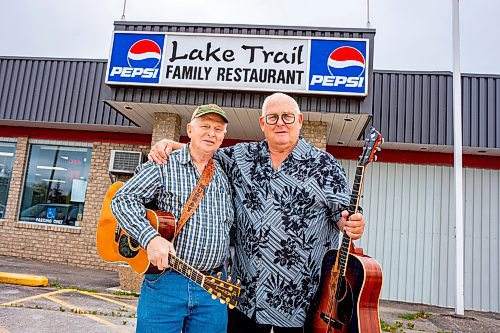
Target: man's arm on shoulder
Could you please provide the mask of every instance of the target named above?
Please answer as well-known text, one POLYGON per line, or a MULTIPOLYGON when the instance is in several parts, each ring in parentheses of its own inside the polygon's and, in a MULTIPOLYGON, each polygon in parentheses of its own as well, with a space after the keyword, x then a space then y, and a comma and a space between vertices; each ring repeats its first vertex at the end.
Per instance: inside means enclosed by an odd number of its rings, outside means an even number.
MULTIPOLYGON (((167 163, 167 161, 172 151, 178 150, 183 148, 185 144, 170 140, 166 139, 162 139, 153 145, 148 155, 148 159, 153 162, 157 164, 163 164, 167 163)), ((233 154, 234 150, 234 146, 228 146, 230 147, 219 148, 213 156, 213 158, 219 161, 222 167, 227 174, 234 160, 233 154)))
POLYGON ((173 151, 182 149, 186 145, 172 140, 162 139, 154 144, 151 148, 150 153, 149 151, 148 157, 149 161, 155 162, 157 164, 166 164, 171 152, 173 151))
POLYGON ((160 167, 148 161, 141 170, 124 184, 116 194, 111 202, 111 208, 113 213, 121 227, 145 249, 150 241, 159 234, 150 224, 146 217, 146 210, 143 203, 153 200, 158 191, 163 187, 163 177, 161 176, 160 167))

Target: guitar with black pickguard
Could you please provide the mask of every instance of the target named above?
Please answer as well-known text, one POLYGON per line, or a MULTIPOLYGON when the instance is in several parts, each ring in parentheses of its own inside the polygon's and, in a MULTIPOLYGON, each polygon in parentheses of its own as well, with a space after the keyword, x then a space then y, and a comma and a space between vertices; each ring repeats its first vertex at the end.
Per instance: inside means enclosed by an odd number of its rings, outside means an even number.
MULTIPOLYGON (((322 333, 370 333, 380 333, 379 310, 379 300, 383 279, 381 266, 376 260, 364 254, 362 248, 356 248, 347 234, 343 234, 340 249, 329 249, 323 257, 320 285, 317 292, 311 303, 306 320, 305 332, 322 333)), ((381 134, 371 127, 368 134, 363 152, 358 162, 350 203, 348 210, 350 214, 357 213, 361 196, 364 173, 366 165, 377 158, 375 154, 383 140, 381 134)))

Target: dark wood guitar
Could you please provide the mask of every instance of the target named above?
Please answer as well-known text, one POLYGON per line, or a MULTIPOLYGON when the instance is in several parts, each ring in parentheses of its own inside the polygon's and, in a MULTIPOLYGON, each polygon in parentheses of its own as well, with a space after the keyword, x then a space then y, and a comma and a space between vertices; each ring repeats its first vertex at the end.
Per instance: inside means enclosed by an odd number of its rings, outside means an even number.
MULTIPOLYGON (((119 189, 123 186, 123 182, 116 182, 110 186, 103 201, 97 231, 96 240, 98 253, 103 260, 110 262, 124 262, 129 264, 131 268, 139 274, 150 273, 157 274, 162 272, 149 262, 146 251, 132 238, 119 227, 118 223, 111 210, 111 200, 119 189)), ((230 276, 226 282, 221 279, 221 273, 216 277, 205 275, 176 256, 170 254, 168 257, 169 264, 171 268, 198 284, 211 294, 214 299, 218 298, 223 303, 227 303, 230 308, 234 308, 237 304, 242 289, 237 285, 230 283, 230 276)), ((152 226, 159 232, 161 236, 171 241, 174 235, 176 227, 176 221, 174 216, 169 212, 146 209, 146 217, 152 226)))
MULTIPOLYGON (((347 234, 343 234, 340 250, 332 249, 325 254, 322 264, 320 285, 316 294, 311 303, 306 320, 305 332, 324 333, 369 333, 380 332, 379 311, 379 300, 382 284, 382 269, 377 261, 363 253, 362 249, 356 248, 347 234)), ((357 212, 361 196, 364 172, 367 164, 376 158, 375 153, 382 141, 381 134, 371 127, 362 154, 359 159, 348 211, 352 214, 357 212)))

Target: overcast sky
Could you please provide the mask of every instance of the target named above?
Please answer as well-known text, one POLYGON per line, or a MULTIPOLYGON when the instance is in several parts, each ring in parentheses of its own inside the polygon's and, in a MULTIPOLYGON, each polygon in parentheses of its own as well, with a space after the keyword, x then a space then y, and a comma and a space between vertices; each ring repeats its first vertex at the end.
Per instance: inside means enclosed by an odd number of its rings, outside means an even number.
MULTIPOLYGON (((22 56, 59 57, 106 59, 109 54, 111 33, 113 29, 113 22, 121 18, 124 0, 2 0, 0 15, 0 55, 22 56)), ((179 0, 175 1, 159 0, 127 0, 126 19, 133 21, 168 22, 189 22, 278 25, 360 28, 367 27, 367 0, 288 0, 284 1, 262 0, 179 0)), ((452 31, 451 0, 371 0, 371 28, 376 29, 374 62, 374 69, 395 70, 452 71, 452 31)), ((462 72, 471 73, 500 74, 500 21, 497 16, 500 12, 500 0, 461 0, 461 60, 462 72)))

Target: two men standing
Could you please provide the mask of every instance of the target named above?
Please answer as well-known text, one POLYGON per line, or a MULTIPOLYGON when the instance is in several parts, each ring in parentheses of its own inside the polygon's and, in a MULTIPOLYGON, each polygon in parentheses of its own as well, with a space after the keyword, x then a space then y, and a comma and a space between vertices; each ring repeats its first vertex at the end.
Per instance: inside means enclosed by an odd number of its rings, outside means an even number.
MULTIPOLYGON (((300 136, 303 117, 295 100, 289 96, 281 93, 274 93, 264 101, 259 122, 266 139, 262 142, 240 143, 230 147, 220 149, 213 155, 229 178, 235 208, 236 234, 232 276, 241 280, 245 291, 237 309, 229 313, 228 332, 284 332, 302 332, 308 306, 318 287, 322 256, 329 248, 338 246, 339 231, 343 230, 353 239, 359 239, 364 231, 364 218, 360 213, 347 217, 350 191, 344 169, 331 155, 314 147, 300 136)), ((153 147, 150 158, 158 163, 167 163, 167 156, 172 150, 184 149, 181 144, 163 139, 153 147)))

